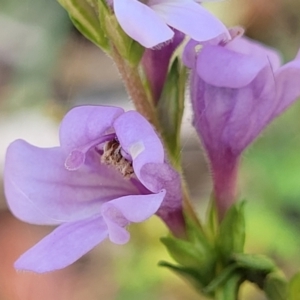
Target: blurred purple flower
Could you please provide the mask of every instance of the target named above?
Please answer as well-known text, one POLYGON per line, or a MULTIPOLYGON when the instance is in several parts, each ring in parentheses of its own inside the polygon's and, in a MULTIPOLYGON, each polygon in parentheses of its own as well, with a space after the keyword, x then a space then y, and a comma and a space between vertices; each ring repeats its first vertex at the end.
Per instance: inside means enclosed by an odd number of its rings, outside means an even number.
POLYGON ((109 237, 112 242, 122 244, 127 243, 130 237, 125 227, 132 222, 142 222, 156 213, 166 222, 173 231, 182 230, 181 195, 181 187, 179 175, 165 162, 164 149, 152 127, 140 114, 134 111, 125 112, 119 107, 83 106, 72 109, 63 119, 60 129, 60 147, 42 149, 31 145, 22 140, 17 140, 10 145, 7 152, 4 177, 5 193, 9 207, 15 216, 28 223, 44 225, 60 225, 55 230, 21 256, 15 263, 16 269, 29 270, 41 273, 66 267, 78 259, 106 238, 109 237))
MULTIPOLYGON (((173 38, 174 32, 170 27, 174 28, 183 33, 198 41, 203 41, 211 39, 221 34, 227 33, 226 27, 215 17, 202 7, 194 0, 148 0, 144 1, 134 0, 111 0, 107 3, 113 3, 114 12, 118 21, 123 29, 130 37, 138 42, 146 48, 152 48, 173 38)), ((205 2, 210 0, 205 0, 197 2, 205 2)))
POLYGON ((276 51, 244 37, 237 37, 230 41, 217 41, 216 45, 206 43, 197 55, 190 53, 192 44, 187 46, 184 60, 186 64, 192 67, 191 82, 191 96, 194 113, 194 125, 201 139, 209 159, 214 179, 214 189, 216 197, 221 201, 225 208, 229 206, 234 199, 236 178, 238 161, 241 153, 275 117, 281 113, 300 96, 300 55, 280 68, 280 58, 276 51))

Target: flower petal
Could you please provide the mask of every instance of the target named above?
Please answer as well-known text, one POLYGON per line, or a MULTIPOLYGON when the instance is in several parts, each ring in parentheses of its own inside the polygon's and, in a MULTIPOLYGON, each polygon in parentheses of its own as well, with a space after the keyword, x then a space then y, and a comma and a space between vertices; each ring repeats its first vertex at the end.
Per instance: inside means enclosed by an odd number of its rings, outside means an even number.
POLYGON ((60 142, 61 146, 67 155, 71 153, 74 150, 79 149, 83 151, 84 153, 88 151, 90 147, 94 145, 96 141, 104 135, 107 134, 112 127, 113 121, 125 111, 122 108, 106 106, 81 106, 74 108, 67 113, 63 119, 60 126, 60 142))
POLYGON ((164 163, 164 150, 161 142, 154 130, 151 124, 142 116, 138 113, 134 111, 128 111, 120 116, 114 123, 114 128, 123 150, 132 156, 133 161, 133 165, 135 173, 139 180, 148 188, 147 183, 142 179, 140 175, 140 171, 142 167, 145 163, 164 163))
POLYGON ((279 69, 275 74, 275 78, 277 93, 277 97, 279 105, 273 113, 273 117, 275 117, 281 113, 298 98, 300 97, 300 52, 299 50, 297 57, 292 61, 288 63, 279 69))
POLYGON ((144 4, 139 1, 135 0, 114 0, 114 9, 116 17, 122 28, 130 37, 138 42, 142 45, 147 48, 151 48, 157 45, 167 41, 173 37, 174 33, 165 23, 154 11, 144 4))
POLYGON ((158 103, 165 83, 166 77, 168 73, 168 69, 171 57, 174 52, 178 46, 184 39, 184 34, 174 29, 174 38, 168 43, 164 45, 158 49, 146 49, 143 56, 142 60, 142 64, 144 68, 151 90, 153 99, 155 103, 158 103))
POLYGON ((230 114, 223 132, 223 142, 230 146, 231 150, 236 154, 244 150, 259 134, 269 123, 273 112, 277 105, 276 94, 275 96, 276 86, 274 80, 273 70, 268 66, 262 70, 254 80, 246 87, 237 91, 232 96, 232 101, 234 101, 234 107, 230 114))
POLYGON ((251 82, 264 67, 268 65, 268 61, 264 58, 246 55, 229 50, 221 46, 208 45, 203 48, 198 55, 197 66, 197 70, 200 77, 207 83, 219 87, 240 88, 245 86, 251 82))
POLYGON ((139 194, 138 190, 128 181, 127 181, 116 171, 103 165, 96 161, 89 155, 87 161, 91 164, 83 166, 80 170, 73 172, 67 170, 64 166, 65 155, 60 148, 48 148, 44 149, 33 146, 21 140, 17 140, 8 147, 4 175, 5 192, 8 204, 15 216, 24 221, 35 224, 58 224, 68 221, 74 221, 89 217, 100 211, 101 204, 106 201, 129 194, 139 194))
POLYGON ((186 45, 183 52, 182 57, 183 63, 189 68, 193 68, 194 64, 196 63, 197 55, 196 46, 199 45, 199 42, 192 39, 190 39, 186 45))
POLYGON ((109 233, 109 237, 111 241, 118 244, 122 244, 127 243, 130 237, 129 233, 123 228, 131 222, 141 222, 147 219, 157 212, 166 194, 165 189, 156 194, 142 195, 128 196, 116 199, 103 204, 101 211, 104 219, 107 225, 109 233))
POLYGON ((149 4, 150 7, 160 16, 164 19, 167 24, 176 29, 184 33, 194 39, 198 41, 204 41, 212 39, 221 34, 226 33, 230 39, 229 34, 224 24, 215 17, 205 9, 194 1, 186 0, 163 0, 158 3, 154 0, 154 4, 149 4))
POLYGON ((183 61, 183 62, 187 67, 192 68, 193 68, 194 64, 195 64, 198 54, 196 47, 197 46, 218 45, 223 46, 225 45, 231 40, 241 36, 244 34, 244 30, 241 26, 237 26, 235 27, 229 28, 228 31, 230 36, 229 37, 227 33, 223 33, 210 40, 202 42, 199 42, 195 40, 191 39, 189 40, 184 49, 182 57, 183 61))
POLYGON ((232 40, 232 41, 225 45, 225 48, 244 54, 262 58, 262 59, 266 59, 271 65, 274 72, 275 71, 281 66, 281 57, 278 51, 270 47, 268 47, 258 42, 245 37, 239 37, 232 40))
POLYGON ((199 77, 193 70, 192 79, 192 85, 197 88, 192 88, 192 100, 194 111, 194 124, 201 138, 211 160, 215 164, 221 163, 225 155, 231 155, 238 156, 243 149, 252 141, 267 124, 274 108, 277 105, 275 100, 275 85, 272 71, 270 66, 266 66, 251 83, 244 87, 239 89, 227 88, 222 88, 208 84, 199 77))
POLYGON ((159 191, 165 188, 166 192, 166 195, 162 204, 159 211, 166 210, 171 210, 176 208, 181 207, 182 201, 182 195, 181 182, 179 174, 172 168, 171 168, 169 164, 165 163, 161 164, 153 163, 147 163, 142 167, 141 172, 141 177, 144 181, 148 183, 148 185, 152 191, 159 191))
POLYGON ((34 246, 18 258, 14 265, 16 269, 42 273, 64 268, 73 263, 104 240, 107 237, 108 233, 106 225, 102 218, 99 216, 84 220, 70 223, 66 223, 60 226, 34 246))

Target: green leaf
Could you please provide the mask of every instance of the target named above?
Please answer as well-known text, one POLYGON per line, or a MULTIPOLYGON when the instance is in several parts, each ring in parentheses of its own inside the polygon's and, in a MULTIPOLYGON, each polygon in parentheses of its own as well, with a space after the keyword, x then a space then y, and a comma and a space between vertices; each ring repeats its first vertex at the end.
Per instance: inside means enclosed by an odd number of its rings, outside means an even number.
POLYGON ((244 275, 246 279, 252 282, 257 284, 259 288, 263 289, 265 285, 268 275, 272 274, 278 270, 277 266, 275 264, 272 260, 267 257, 263 255, 253 254, 245 254, 239 253, 241 254, 234 254, 231 259, 231 263, 234 263, 244 275))
POLYGON ((247 270, 254 271, 267 274, 275 271, 277 268, 274 262, 269 258, 263 255, 257 254, 245 254, 241 253, 239 254, 233 254, 231 258, 234 263, 239 267, 247 270))
POLYGON ((213 292, 218 288, 226 283, 231 277, 235 272, 237 269, 238 268, 234 265, 229 265, 229 266, 222 270, 222 272, 215 277, 203 290, 205 293, 209 293, 213 292))
MULTIPOLYGON (((287 298, 287 281, 280 273, 276 272, 272 273, 271 273, 266 277, 263 289, 269 300, 286 300, 287 298)), ((300 299, 299 297, 296 299, 300 299)))
POLYGON ((194 220, 187 215, 185 215, 186 228, 186 232, 188 239, 191 243, 196 244, 200 243, 200 245, 205 244, 206 246, 211 248, 212 247, 210 241, 207 237, 200 223, 199 221, 199 223, 194 220))
POLYGON ((166 247, 169 253, 173 259, 183 267, 190 269, 192 269, 197 273, 202 285, 205 286, 212 280, 215 274, 216 267, 217 253, 212 244, 203 231, 201 226, 193 221, 191 218, 186 217, 186 233, 187 235, 185 240, 176 238, 172 236, 166 237, 161 239, 162 242, 166 247))
POLYGON ((220 226, 219 234, 217 242, 219 247, 219 251, 224 262, 227 263, 233 253, 242 253, 243 251, 245 240, 245 227, 244 206, 245 202, 240 202, 233 205, 229 210, 225 216, 220 226))
POLYGON ((194 269, 188 268, 174 265, 164 261, 161 261, 157 264, 162 267, 166 267, 170 269, 178 275, 183 278, 190 282, 197 290, 202 290, 203 286, 201 280, 202 282, 201 275, 194 269))
POLYGON ((144 52, 145 48, 140 45, 139 43, 134 40, 131 39, 130 43, 128 44, 127 59, 129 63, 133 66, 137 66, 141 60, 142 57, 144 52))
POLYGON ((299 300, 300 298, 300 272, 293 276, 289 283, 288 288, 288 300, 299 300))
POLYGON ((105 32, 107 36, 110 40, 118 52, 121 57, 129 63, 131 67, 136 67, 140 61, 142 57, 145 48, 135 41, 130 37, 126 34, 120 25, 114 14, 106 9, 105 11, 106 3, 102 0, 98 0, 99 10, 99 18, 105 32))
POLYGON ((205 253, 206 255, 208 251, 203 244, 200 250, 198 245, 197 249, 189 242, 183 240, 177 239, 170 237, 164 237, 166 238, 161 238, 161 242, 165 245, 173 259, 178 263, 186 267, 201 268, 206 260, 205 253))
POLYGON ((216 254, 214 250, 206 242, 202 243, 198 240, 194 243, 187 241, 182 240, 171 237, 161 238, 162 243, 165 245, 169 253, 173 259, 183 267, 193 270, 197 273, 202 285, 207 285, 212 279, 214 275, 216 264, 216 254))
POLYGON ((209 236, 212 240, 213 241, 215 240, 219 227, 218 221, 218 217, 216 204, 214 196, 212 195, 210 199, 209 205, 207 209, 206 216, 206 224, 205 229, 206 227, 209 236))
POLYGON ((74 24, 77 29, 86 37, 98 46, 102 48, 103 50, 107 51, 109 47, 109 44, 99 20, 97 12, 97 8, 93 6, 93 2, 89 1, 81 0, 58 0, 59 3, 66 9, 69 14, 70 18, 74 24))
POLYGON ((159 118, 163 132, 162 132, 172 164, 176 167, 176 166, 180 166, 180 153, 181 149, 180 144, 180 132, 182 119, 184 108, 185 82, 186 84, 186 69, 181 63, 177 57, 173 62, 170 68, 164 87, 163 91, 158 103, 157 109, 159 118))

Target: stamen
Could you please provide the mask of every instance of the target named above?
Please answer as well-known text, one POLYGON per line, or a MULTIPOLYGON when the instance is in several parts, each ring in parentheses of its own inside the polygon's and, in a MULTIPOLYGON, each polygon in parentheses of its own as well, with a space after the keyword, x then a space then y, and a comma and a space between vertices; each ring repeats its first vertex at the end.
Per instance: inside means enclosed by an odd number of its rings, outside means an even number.
POLYGON ((130 178, 133 176, 134 172, 132 165, 132 162, 126 158, 122 155, 124 152, 121 147, 120 143, 115 139, 105 143, 103 149, 103 153, 101 157, 101 162, 107 165, 111 165, 112 166, 116 169, 126 178, 130 178))

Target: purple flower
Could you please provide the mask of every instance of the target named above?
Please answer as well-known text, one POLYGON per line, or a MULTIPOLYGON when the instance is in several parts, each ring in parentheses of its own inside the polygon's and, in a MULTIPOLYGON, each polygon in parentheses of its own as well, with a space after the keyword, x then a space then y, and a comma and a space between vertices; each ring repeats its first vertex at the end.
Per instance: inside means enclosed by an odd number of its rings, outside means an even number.
POLYGON ((186 64, 192 67, 191 82, 191 96, 194 113, 194 125, 201 139, 209 159, 214 179, 214 191, 220 206, 228 207, 234 199, 236 178, 238 161, 241 153, 275 117, 281 113, 300 96, 300 55, 280 68, 280 58, 276 51, 243 37, 237 37, 230 41, 223 41, 216 44, 205 44, 198 55, 191 55, 191 44, 186 47, 185 60, 186 64))
MULTIPOLYGON (((203 41, 211 39, 221 34, 227 33, 226 27, 215 17, 193 0, 148 0, 144 1, 132 0, 113 0, 113 7, 117 20, 125 32, 133 39, 137 41, 146 48, 151 48, 172 39, 174 35, 173 31, 170 27, 174 28, 183 33, 198 41, 203 41)), ((110 4, 112 1, 108 1, 110 4)))
POLYGON ((44 225, 59 225, 55 230, 21 256, 15 263, 15 268, 40 272, 46 272, 66 267, 78 259, 106 238, 117 244, 125 244, 130 237, 125 227, 132 222, 142 222, 156 213, 174 230, 182 230, 181 197, 180 179, 178 174, 166 163, 163 146, 150 124, 138 113, 134 111, 125 112, 119 107, 83 106, 72 109, 63 119, 60 129, 60 147, 42 149, 31 145, 22 140, 17 140, 10 145, 7 152, 4 177, 5 191, 9 207, 15 216, 28 223, 44 225))
POLYGON ((184 34, 174 29, 174 37, 172 41, 164 45, 158 49, 146 49, 143 56, 142 61, 143 66, 152 92, 153 101, 156 105, 160 98, 161 94, 163 90, 168 71, 170 60, 174 52, 179 45, 184 39, 184 34))

